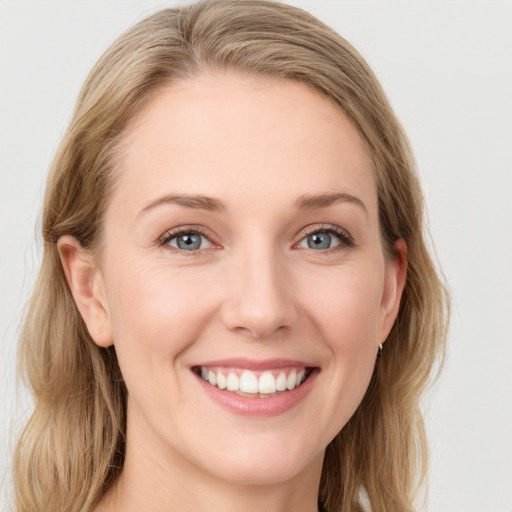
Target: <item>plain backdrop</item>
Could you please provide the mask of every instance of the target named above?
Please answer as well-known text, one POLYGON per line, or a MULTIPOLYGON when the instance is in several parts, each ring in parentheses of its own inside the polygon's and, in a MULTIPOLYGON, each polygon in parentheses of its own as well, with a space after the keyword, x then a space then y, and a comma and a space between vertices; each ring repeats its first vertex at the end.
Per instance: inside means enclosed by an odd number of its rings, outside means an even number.
MULTIPOLYGON (((294 0, 289 3, 305 8, 333 27, 357 47, 376 71, 413 143, 426 193, 431 230, 439 258, 454 296, 447 364, 441 378, 425 401, 432 455, 428 506, 419 509, 437 512, 512 512, 512 47, 512 2, 508 0, 385 0, 294 0)), ((39 218, 45 175, 72 110, 74 101, 85 76, 107 45, 126 28, 156 8, 175 5, 173 1, 115 0, 0 0, 0 369, 0 480, 2 484, 0 508, 6 508, 10 497, 9 459, 15 435, 31 405, 27 393, 15 387, 15 358, 19 318, 38 268, 41 252, 39 218)))

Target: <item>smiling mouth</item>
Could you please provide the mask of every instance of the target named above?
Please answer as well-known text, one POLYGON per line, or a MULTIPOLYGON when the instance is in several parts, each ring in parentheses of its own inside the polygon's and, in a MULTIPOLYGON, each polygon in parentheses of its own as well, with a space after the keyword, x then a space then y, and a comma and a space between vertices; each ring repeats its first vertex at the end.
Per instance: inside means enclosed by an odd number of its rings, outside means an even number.
POLYGON ((255 398, 269 398, 289 392, 302 385, 315 369, 306 367, 293 367, 268 370, 256 371, 240 368, 209 367, 201 366, 192 366, 193 372, 210 385, 219 389, 231 392, 240 396, 255 398))

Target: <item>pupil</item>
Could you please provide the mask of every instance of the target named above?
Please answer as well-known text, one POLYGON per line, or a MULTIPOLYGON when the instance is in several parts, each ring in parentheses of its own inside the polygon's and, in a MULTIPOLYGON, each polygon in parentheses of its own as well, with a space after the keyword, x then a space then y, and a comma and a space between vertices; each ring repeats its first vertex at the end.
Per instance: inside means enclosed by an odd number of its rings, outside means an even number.
POLYGON ((318 249, 328 249, 331 244, 331 236, 327 233, 318 233, 309 235, 308 240, 308 244, 309 248, 318 249))
POLYGON ((200 235, 194 234, 188 235, 182 235, 178 237, 177 242, 178 247, 182 249, 194 250, 199 248, 201 244, 201 240, 200 235))

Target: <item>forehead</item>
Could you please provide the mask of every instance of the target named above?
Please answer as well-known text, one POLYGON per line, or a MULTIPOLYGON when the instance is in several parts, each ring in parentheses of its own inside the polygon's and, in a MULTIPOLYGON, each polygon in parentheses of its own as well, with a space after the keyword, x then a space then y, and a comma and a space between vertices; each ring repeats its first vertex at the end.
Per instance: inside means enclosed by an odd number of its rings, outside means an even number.
POLYGON ((296 81, 250 76, 233 73, 208 74, 171 85, 159 91, 134 118, 124 135, 120 160, 117 193, 130 198, 133 205, 165 193, 188 193, 201 194, 252 205, 264 198, 268 203, 270 194, 278 202, 288 204, 303 194, 342 192, 362 196, 370 211, 376 204, 376 190, 371 161, 366 146, 350 121, 329 98, 296 81))

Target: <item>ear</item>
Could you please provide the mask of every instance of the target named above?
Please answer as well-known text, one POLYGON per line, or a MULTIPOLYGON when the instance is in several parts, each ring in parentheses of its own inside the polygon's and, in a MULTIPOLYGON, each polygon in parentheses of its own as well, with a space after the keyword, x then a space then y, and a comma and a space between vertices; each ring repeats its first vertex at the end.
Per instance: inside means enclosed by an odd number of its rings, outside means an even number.
POLYGON ((379 339, 379 343, 384 343, 391 330, 394 323, 397 317, 400 305, 400 302, 406 280, 407 270, 407 247, 406 242, 402 239, 398 239, 394 246, 392 259, 386 263, 385 280, 385 284, 381 307, 381 317, 379 339))
POLYGON ((94 342, 99 346, 106 347, 113 344, 109 315, 102 274, 97 266, 91 253, 82 247, 79 241, 72 236, 66 235, 59 238, 57 248, 68 285, 80 313, 94 342))

